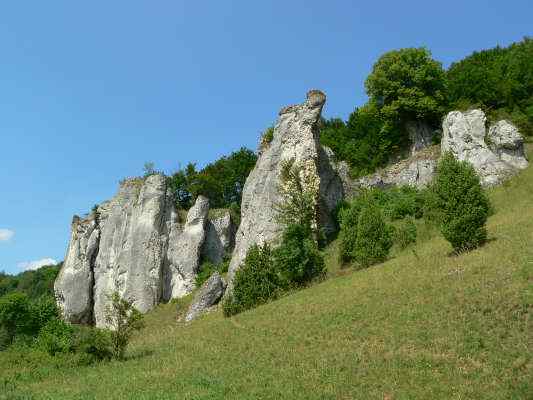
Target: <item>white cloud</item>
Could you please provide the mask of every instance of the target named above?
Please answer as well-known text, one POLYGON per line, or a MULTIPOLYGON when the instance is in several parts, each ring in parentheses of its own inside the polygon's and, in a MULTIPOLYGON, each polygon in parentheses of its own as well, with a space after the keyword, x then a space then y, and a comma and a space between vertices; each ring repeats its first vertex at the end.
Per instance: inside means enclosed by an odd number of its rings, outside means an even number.
POLYGON ((4 241, 8 241, 14 236, 15 232, 11 230, 7 229, 0 229, 0 242, 4 241))
POLYGON ((19 269, 26 270, 35 270, 43 266, 49 265, 53 265, 57 264, 57 261, 51 258, 44 258, 42 259, 33 261, 25 262, 21 262, 17 265, 19 269))

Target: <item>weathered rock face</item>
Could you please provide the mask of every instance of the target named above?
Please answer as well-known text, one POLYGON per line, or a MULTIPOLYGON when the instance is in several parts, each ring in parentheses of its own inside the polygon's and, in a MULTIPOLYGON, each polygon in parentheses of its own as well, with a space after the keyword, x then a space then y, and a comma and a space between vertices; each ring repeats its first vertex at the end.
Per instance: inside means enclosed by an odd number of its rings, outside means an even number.
POLYGON ((506 120, 502 120, 490 126, 488 133, 489 148, 504 162, 519 170, 527 168, 528 164, 525 154, 524 141, 517 128, 506 120))
POLYGON ((201 251, 206 235, 205 229, 209 208, 209 202, 207 198, 199 195, 193 207, 189 210, 184 227, 174 223, 169 238, 168 245, 167 258, 168 262, 165 269, 164 292, 163 300, 167 301, 172 298, 179 298, 191 292, 195 286, 195 280, 200 264, 200 259, 201 251))
POLYGON ((412 156, 424 149, 431 146, 435 132, 428 124, 423 121, 409 121, 405 126, 408 134, 411 145, 410 148, 410 155, 412 156))
POLYGON ((244 259, 248 250, 252 245, 273 242, 279 238, 282 228, 277 220, 276 207, 282 200, 280 190, 280 175, 284 162, 291 160, 302 167, 302 173, 318 183, 316 204, 317 228, 332 226, 330 212, 342 196, 342 184, 335 171, 328 163, 328 158, 323 155, 319 140, 318 123, 325 100, 325 95, 319 91, 310 91, 307 95, 307 100, 301 105, 285 107, 280 111, 271 143, 262 146, 257 163, 248 178, 244 187, 241 209, 241 223, 236 235, 236 241, 229 270, 230 287, 232 278, 244 259))
POLYGON ((147 312, 160 302, 162 284, 161 280, 167 234, 165 220, 167 203, 165 178, 159 175, 152 175, 143 182, 127 181, 121 185, 118 195, 110 202, 99 208, 101 237, 94 268, 95 283, 94 292, 94 318, 98 326, 105 325, 105 315, 109 300, 109 294, 116 291, 124 298, 132 303, 140 312, 147 312))
POLYGON ((191 321, 210 309, 210 308, 218 303, 224 294, 226 288, 226 284, 224 280, 218 272, 214 272, 210 277, 202 286, 191 304, 184 319, 186 323, 191 321))
POLYGON ((74 323, 94 323, 98 326, 105 326, 105 316, 109 303, 109 295, 116 291, 142 312, 147 312, 160 302, 185 295, 194 289, 195 281, 199 266, 201 252, 206 235, 206 226, 209 204, 206 198, 199 196, 195 204, 189 211, 185 223, 180 223, 178 213, 171 198, 167 192, 166 179, 160 175, 153 175, 145 179, 125 180, 120 186, 118 194, 111 200, 100 205, 95 213, 83 220, 75 217, 72 226, 72 235, 64 265, 55 283, 56 297, 65 319, 74 323))
POLYGON ((413 154, 408 158, 393 164, 371 175, 360 178, 356 180, 358 188, 370 188, 372 187, 385 188, 396 186, 402 186, 406 185, 421 188, 427 186, 431 181, 434 175, 439 155, 435 146, 427 148, 423 148, 413 154))
POLYGON ((506 121, 501 121, 491 126, 487 133, 485 114, 480 110, 472 110, 467 112, 453 111, 446 116, 443 123, 442 152, 450 151, 458 160, 465 160, 471 163, 479 175, 483 185, 490 186, 498 184, 527 166, 527 160, 525 156, 522 139, 516 128, 506 121))
POLYGON ((78 217, 74 217, 71 228, 72 232, 69 247, 62 268, 54 285, 58 305, 64 316, 69 321, 83 323, 91 323, 93 320, 93 294, 94 276, 93 271, 94 259, 98 251, 98 246, 100 233, 94 214, 86 219, 82 220, 78 217))
POLYGON ((206 226, 206 235, 202 250, 202 259, 209 261, 214 264, 220 264, 224 259, 228 255, 233 251, 236 227, 232 220, 229 210, 221 210, 220 214, 208 220, 206 226))
POLYGON ((429 184, 434 175, 440 152, 439 146, 432 146, 421 148, 406 159, 393 163, 386 167, 370 175, 354 179, 350 175, 350 168, 346 162, 342 161, 336 161, 332 152, 329 148, 325 148, 326 153, 330 159, 330 163, 337 173, 341 180, 344 194, 346 198, 354 197, 358 195, 362 189, 373 188, 379 188, 383 189, 395 186, 400 186, 407 185, 422 188, 429 184))

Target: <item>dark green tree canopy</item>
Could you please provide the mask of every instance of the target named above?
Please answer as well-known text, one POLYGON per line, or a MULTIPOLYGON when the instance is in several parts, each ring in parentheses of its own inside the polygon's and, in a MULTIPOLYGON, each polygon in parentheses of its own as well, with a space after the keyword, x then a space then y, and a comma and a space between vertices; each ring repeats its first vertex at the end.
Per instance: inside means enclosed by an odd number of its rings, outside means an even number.
POLYGON ((485 109, 493 119, 500 118, 508 118, 517 125, 527 135, 533 135, 533 39, 526 37, 523 41, 513 44, 506 48, 498 47, 492 49, 476 52, 457 63, 453 63, 447 72, 447 90, 451 108, 460 109, 476 106, 485 109))
POLYGON ((186 209, 190 207, 195 198, 199 195, 203 195, 210 199, 211 208, 226 208, 235 205, 240 206, 245 181, 251 170, 254 166, 257 159, 256 154, 250 150, 243 147, 227 156, 224 156, 214 162, 207 165, 200 171, 197 170, 195 164, 190 163, 184 169, 180 169, 169 178, 169 184, 178 205, 182 208, 186 209))
POLYGON ((430 51, 424 48, 407 48, 388 52, 381 56, 374 65, 371 73, 368 77, 365 84, 370 101, 378 105, 386 119, 399 124, 415 119, 437 122, 444 110, 445 96, 445 75, 441 63, 433 60, 430 51))

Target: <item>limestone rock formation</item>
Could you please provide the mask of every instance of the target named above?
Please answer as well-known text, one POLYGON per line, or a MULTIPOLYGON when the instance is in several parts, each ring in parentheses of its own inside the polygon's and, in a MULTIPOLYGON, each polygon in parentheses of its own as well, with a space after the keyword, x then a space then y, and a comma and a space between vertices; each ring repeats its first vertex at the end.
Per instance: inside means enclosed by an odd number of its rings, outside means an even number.
POLYGON ((206 228, 206 235, 202 250, 202 259, 209 261, 214 264, 219 264, 223 261, 225 257, 230 255, 233 249, 236 230, 236 227, 232 220, 229 210, 216 210, 218 215, 215 216, 207 221, 206 228))
POLYGON ((184 318, 185 322, 189 322, 201 315, 219 302, 225 292, 226 284, 224 280, 218 272, 214 272, 210 277, 202 286, 191 304, 184 318))
POLYGON ((324 164, 328 162, 319 143, 319 133, 318 124, 322 109, 326 99, 325 95, 319 91, 313 90, 307 93, 307 99, 303 104, 286 107, 281 110, 275 127, 272 142, 262 145, 257 162, 245 183, 241 208, 241 223, 236 235, 235 247, 229 269, 230 289, 232 278, 244 259, 248 250, 252 245, 275 241, 279 238, 282 228, 277 220, 276 207, 282 200, 280 190, 280 174, 283 163, 291 160, 302 167, 302 172, 310 180, 318 183, 316 203, 316 224, 319 229, 332 226, 331 213, 339 199, 343 197, 342 184, 332 167, 324 164))
POLYGON ((209 202, 207 198, 199 196, 194 205, 188 212, 186 221, 183 227, 178 224, 173 224, 168 242, 167 263, 164 275, 164 291, 163 298, 167 301, 172 298, 179 298, 191 292, 194 288, 195 280, 200 264, 200 259, 201 251, 206 235, 205 228, 209 210, 209 202))
POLYGON ((357 187, 362 188, 368 188, 373 187, 384 188, 407 185, 420 188, 428 185, 431 181, 434 175, 439 155, 435 145, 427 148, 423 148, 412 154, 409 158, 402 160, 390 165, 374 174, 356 179, 357 187))
POLYGON ((422 188, 428 185, 433 178, 440 153, 438 146, 431 146, 427 147, 421 147, 416 151, 412 152, 411 156, 405 159, 392 163, 384 168, 372 174, 358 178, 352 178, 350 175, 350 168, 346 162, 342 161, 336 161, 333 153, 328 147, 324 149, 330 160, 330 164, 335 170, 337 174, 340 178, 344 194, 346 198, 354 197, 358 195, 362 189, 371 188, 390 188, 388 187, 407 185, 422 188))
POLYGON ((73 219, 71 227, 71 236, 68 250, 62 268, 56 281, 54 287, 58 305, 63 314, 68 321, 83 323, 92 323, 93 319, 93 292, 94 278, 93 271, 94 259, 98 251, 98 247, 100 232, 97 225, 95 214, 91 214, 89 217, 83 220, 76 216, 73 219))
POLYGON ((472 110, 467 112, 453 111, 448 114, 443 122, 442 153, 449 151, 459 160, 465 160, 471 163, 479 175, 483 185, 490 186, 498 184, 527 166, 527 160, 524 152, 523 141, 517 129, 507 121, 501 121, 491 126, 487 133, 485 114, 480 110, 472 110))
POLYGON ((136 180, 126 181, 121 185, 118 195, 99 209, 101 234, 99 248, 94 267, 95 284, 94 289, 94 316, 96 324, 100 326, 105 324, 105 315, 109 300, 108 295, 116 290, 124 298, 132 303, 141 313, 151 309, 158 303, 161 296, 161 279, 166 241, 166 229, 165 218, 167 203, 165 177, 158 175, 152 175, 143 182, 136 180))
POLYGON ((524 140, 515 126, 506 120, 502 120, 490 126, 488 133, 489 148, 504 162, 512 166, 518 170, 527 168, 528 164, 528 160, 526 159, 524 147, 524 140))
POLYGON ((187 215, 186 221, 182 222, 168 191, 165 177, 157 174, 145 178, 128 179, 122 182, 117 195, 109 201, 103 203, 86 219, 74 218, 70 243, 63 267, 55 283, 55 294, 65 319, 74 323, 94 323, 98 326, 105 326, 105 316, 109 303, 109 295, 115 291, 132 303, 140 312, 147 312, 160 302, 188 294, 194 289, 196 276, 200 265, 200 257, 206 235, 206 226, 209 209, 209 201, 200 195, 187 215))

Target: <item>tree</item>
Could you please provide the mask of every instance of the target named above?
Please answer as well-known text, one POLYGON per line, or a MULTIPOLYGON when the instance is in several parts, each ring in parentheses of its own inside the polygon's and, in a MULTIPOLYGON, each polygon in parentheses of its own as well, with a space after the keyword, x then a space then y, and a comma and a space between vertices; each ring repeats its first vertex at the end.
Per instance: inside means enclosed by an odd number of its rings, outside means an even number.
POLYGON ((143 316, 129 301, 122 299, 118 293, 114 292, 109 296, 110 304, 106 310, 105 321, 111 329, 111 333, 112 349, 114 357, 120 360, 124 358, 125 352, 133 333, 143 328, 144 326, 143 316))
POLYGON ((261 247, 254 245, 248 251, 243 263, 240 268, 236 273, 234 279, 234 286, 232 291, 223 304, 223 311, 225 316, 231 316, 265 303, 277 297, 280 290, 280 280, 273 261, 270 246, 266 244, 261 247))
POLYGON ((356 237, 353 252, 353 257, 361 267, 367 267, 374 264, 385 261, 393 244, 392 229, 385 221, 380 209, 375 205, 371 203, 367 203, 362 208, 359 214, 356 233, 356 237))
POLYGON ((411 120, 425 120, 433 124, 440 118, 444 111, 445 95, 445 76, 444 71, 440 63, 432 59, 431 54, 426 48, 407 48, 388 52, 381 56, 374 65, 371 73, 368 77, 365 84, 370 101, 380 107, 388 123, 401 125, 411 120))
POLYGON ((321 129, 321 143, 331 148, 339 159, 347 161, 350 166, 353 178, 368 174, 385 165, 393 154, 397 154, 410 144, 405 124, 414 120, 422 120, 433 126, 438 123, 445 110, 445 76, 441 64, 431 58, 430 52, 423 48, 409 48, 384 53, 374 65, 372 72, 365 81, 369 102, 353 111, 346 122, 339 119, 323 121, 321 129))
POLYGON ((26 294, 30 300, 35 300, 43 296, 53 296, 53 288, 54 282, 63 263, 55 265, 44 266, 36 270, 30 270, 22 272, 16 275, 11 275, 1 272, 0 273, 0 296, 14 291, 18 291, 26 294))
POLYGON ((519 127, 525 134, 533 135, 533 61, 533 39, 526 38, 522 41, 511 45, 505 48, 500 47, 476 52, 460 61, 452 64, 446 73, 448 94, 451 108, 456 109, 462 109, 474 106, 484 108, 491 119, 508 118, 519 127))
POLYGON ((317 242, 314 239, 309 226, 292 224, 285 228, 281 238, 281 244, 273 252, 273 261, 276 270, 279 275, 281 285, 285 288, 290 288, 294 286, 302 286, 319 277, 323 276, 325 272, 325 265, 323 257, 318 248, 317 242))
POLYGON ((257 157, 252 151, 243 147, 227 156, 224 156, 214 162, 209 164, 198 172, 195 164, 189 163, 185 169, 180 169, 169 178, 169 186, 174 196, 178 206, 185 209, 190 207, 195 198, 199 195, 203 195, 209 198, 212 208, 228 208, 234 205, 240 206, 244 185, 247 177, 255 164, 257 157))
POLYGON ((482 188, 479 178, 472 165, 467 162, 456 160, 451 153, 446 153, 439 163, 436 175, 429 189, 428 198, 428 207, 433 211, 440 226, 441 231, 445 239, 449 241, 456 252, 474 249, 483 243, 487 237, 485 225, 490 209, 489 200, 482 188))
POLYGON ((7 333, 9 341, 12 341, 15 336, 20 334, 25 335, 31 335, 35 333, 36 327, 32 306, 27 295, 19 292, 12 292, 0 298, 0 326, 4 328, 7 333))

